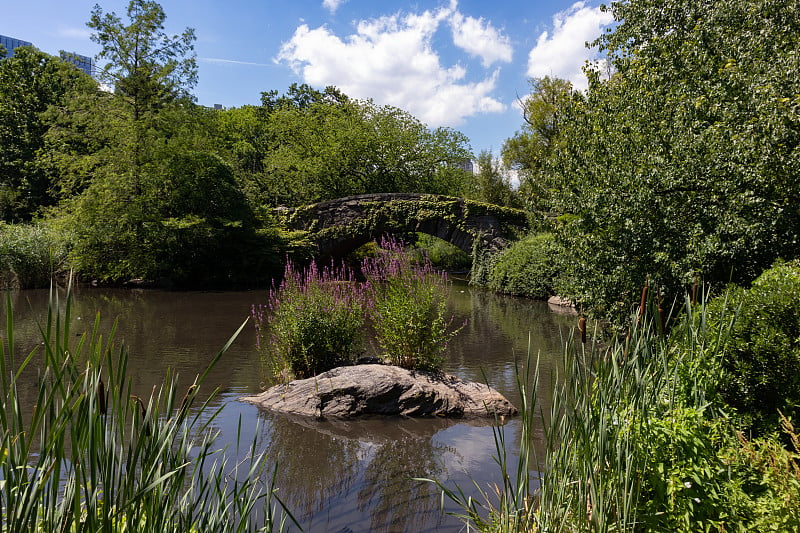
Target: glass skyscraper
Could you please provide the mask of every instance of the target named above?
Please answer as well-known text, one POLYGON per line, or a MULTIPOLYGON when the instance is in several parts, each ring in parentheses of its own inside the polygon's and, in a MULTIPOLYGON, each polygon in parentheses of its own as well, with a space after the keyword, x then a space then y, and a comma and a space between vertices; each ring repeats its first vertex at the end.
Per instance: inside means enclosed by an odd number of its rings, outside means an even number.
MULTIPOLYGON (((93 62, 91 57, 69 52, 61 51, 59 54, 60 58, 73 64, 86 73, 91 76, 92 72, 93 62)), ((0 34, 0 45, 2 45, 6 53, 5 57, 12 57, 14 54, 14 49, 23 46, 33 46, 33 43, 10 37, 0 34)))
POLYGON ((9 37, 0 34, 0 44, 5 50, 5 57, 12 57, 14 54, 14 49, 18 47, 25 46, 32 46, 32 43, 9 37))

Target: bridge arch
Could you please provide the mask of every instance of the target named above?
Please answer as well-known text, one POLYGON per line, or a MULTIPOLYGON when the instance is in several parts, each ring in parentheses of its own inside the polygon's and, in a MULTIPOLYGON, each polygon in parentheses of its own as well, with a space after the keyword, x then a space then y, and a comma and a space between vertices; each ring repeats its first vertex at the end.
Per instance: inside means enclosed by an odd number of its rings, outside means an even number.
POLYGON ((363 245, 384 235, 417 232, 426 233, 447 241, 468 253, 493 253, 506 247, 508 241, 517 231, 527 228, 528 220, 525 211, 448 196, 408 193, 381 193, 354 196, 278 211, 284 229, 302 232, 309 242, 314 255, 318 257, 341 257, 363 245))

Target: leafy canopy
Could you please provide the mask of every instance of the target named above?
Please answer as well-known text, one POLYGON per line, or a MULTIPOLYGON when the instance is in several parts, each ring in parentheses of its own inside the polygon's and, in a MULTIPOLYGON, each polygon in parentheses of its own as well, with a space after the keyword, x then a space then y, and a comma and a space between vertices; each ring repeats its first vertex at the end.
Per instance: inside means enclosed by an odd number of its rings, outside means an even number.
POLYGON ((565 250, 565 263, 570 295, 602 314, 624 317, 648 275, 665 289, 667 298, 682 291, 698 276, 713 283, 749 282, 778 257, 790 258, 798 256, 800 206, 800 88, 794 73, 800 72, 800 6, 788 0, 721 0, 716 2, 633 0, 611 4, 617 25, 598 40, 613 68, 607 79, 598 67, 587 68, 591 86, 585 94, 573 93, 566 103, 557 139, 558 149, 546 158, 544 180, 563 223, 557 237, 565 250))

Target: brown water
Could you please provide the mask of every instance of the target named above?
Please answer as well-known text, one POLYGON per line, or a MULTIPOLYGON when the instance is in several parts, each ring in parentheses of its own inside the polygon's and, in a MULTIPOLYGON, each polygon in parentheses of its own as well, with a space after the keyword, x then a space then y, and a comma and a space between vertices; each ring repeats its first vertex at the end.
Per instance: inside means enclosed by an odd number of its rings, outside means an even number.
MULTIPOLYGON (((464 526, 456 519, 441 512, 439 491, 431 484, 411 480, 416 477, 435 478, 453 487, 458 484, 474 496, 473 479, 482 488, 499 481, 492 426, 455 421, 418 419, 383 419, 341 422, 292 419, 259 411, 256 407, 236 401, 240 396, 261 390, 261 371, 252 324, 248 324, 203 385, 205 389, 221 388, 215 403, 223 408, 214 423, 220 432, 219 445, 235 441, 240 428, 245 443, 255 439, 278 464, 278 493, 307 532, 389 532, 462 531, 464 526)), ((127 345, 133 386, 143 396, 162 381, 169 368, 188 383, 201 371, 249 315, 251 305, 264 302, 265 292, 168 292, 164 291, 82 288, 73 292, 73 332, 90 330, 99 311, 102 331, 109 331, 115 319, 119 320, 115 339, 127 345)), ((456 284, 451 291, 450 306, 457 324, 467 321, 465 327, 452 343, 446 370, 461 377, 488 382, 518 405, 515 363, 524 361, 530 345, 532 355, 540 354, 541 384, 549 384, 562 350, 561 336, 568 334, 575 322, 574 317, 554 313, 546 303, 507 297, 456 284)), ((37 343, 39 322, 46 316, 48 291, 23 291, 12 293, 18 350, 28 350, 37 343)), ((516 447, 520 423, 514 419, 505 424, 506 439, 516 447)), ((540 400, 546 402, 550 388, 540 385, 540 400)), ((0 317, 5 324, 4 305, 0 317)))

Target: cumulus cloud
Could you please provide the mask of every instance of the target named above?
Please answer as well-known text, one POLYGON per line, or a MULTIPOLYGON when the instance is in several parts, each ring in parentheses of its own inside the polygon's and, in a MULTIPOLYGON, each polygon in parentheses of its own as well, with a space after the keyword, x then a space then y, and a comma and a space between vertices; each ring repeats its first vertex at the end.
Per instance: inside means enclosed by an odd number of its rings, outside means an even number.
POLYGON ((322 6, 327 9, 332 13, 335 13, 339 6, 347 0, 323 0, 322 6))
MULTIPOLYGON (((354 33, 343 38, 336 35, 324 25, 313 29, 304 24, 298 27, 291 39, 283 44, 275 60, 288 64, 305 82, 315 86, 335 85, 350 96, 357 98, 371 98, 378 103, 396 106, 406 110, 431 126, 458 126, 468 117, 480 113, 492 113, 504 111, 506 106, 491 95, 497 86, 498 71, 484 75, 477 81, 467 80, 467 70, 459 63, 449 66, 443 65, 439 54, 432 46, 433 36, 442 25, 448 23, 456 12, 454 2, 447 7, 421 13, 397 14, 358 22, 354 33)), ((487 41, 491 38, 498 40, 498 35, 489 24, 477 20, 477 25, 487 41)), ((475 51, 487 65, 497 60, 481 47, 475 51)))
POLYGON ((536 45, 529 54, 527 75, 531 77, 553 76, 570 80, 575 88, 582 89, 587 88, 587 80, 581 69, 586 60, 596 60, 596 51, 586 48, 585 43, 592 41, 602 33, 604 27, 614 22, 611 13, 601 11, 599 7, 587 7, 584 1, 574 3, 569 9, 556 14, 553 18, 552 32, 545 31, 539 35, 536 45))
POLYGON ((488 67, 496 61, 511 62, 513 51, 509 38, 498 31, 490 22, 486 22, 481 18, 466 17, 455 11, 449 21, 452 27, 453 39, 456 45, 474 56, 480 57, 484 66, 488 67))

